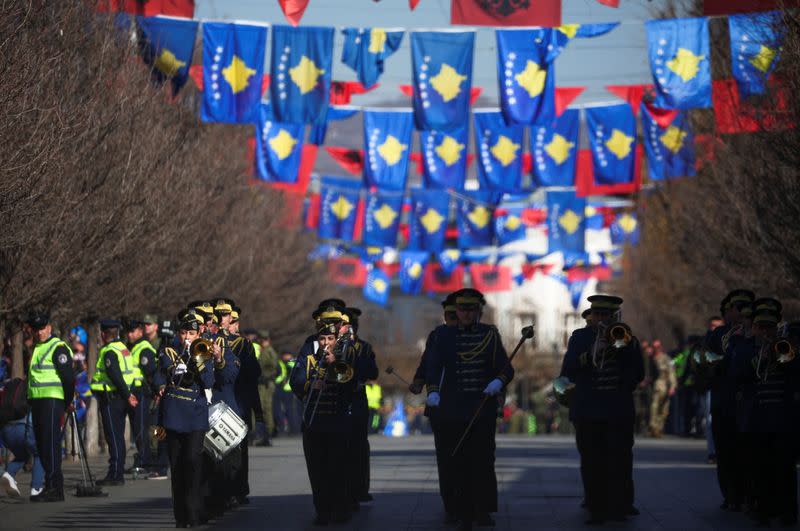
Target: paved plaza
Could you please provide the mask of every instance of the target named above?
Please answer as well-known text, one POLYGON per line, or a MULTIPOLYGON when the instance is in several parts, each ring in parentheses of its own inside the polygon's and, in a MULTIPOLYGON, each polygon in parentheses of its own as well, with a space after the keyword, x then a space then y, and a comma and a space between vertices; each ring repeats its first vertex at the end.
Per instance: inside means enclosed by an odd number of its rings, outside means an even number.
MULTIPOLYGON (((705 463, 705 443, 698 440, 668 439, 636 441, 635 458, 636 503, 642 514, 622 524, 606 524, 603 528, 642 529, 726 529, 752 527, 744 515, 722 512, 713 467, 705 463)), ((495 516, 497 530, 581 529, 586 515, 579 507, 582 495, 576 450, 572 438, 544 436, 533 438, 498 436, 497 470, 500 492, 500 510, 495 516)), ((385 531, 454 529, 443 525, 443 514, 439 500, 432 436, 419 436, 395 439, 375 436, 370 439, 372 450, 372 492, 376 500, 362 509, 349 524, 326 528, 385 531)), ((74 486, 80 475, 79 465, 68 460, 64 467, 68 489, 65 503, 37 504, 0 497, 0 529, 71 528, 173 528, 169 481, 128 481, 124 487, 108 487, 109 498, 75 498, 74 486)), ((310 490, 299 438, 276 439, 272 448, 252 448, 250 461, 251 503, 227 514, 210 528, 295 530, 314 529, 310 490)), ((96 474, 102 476, 104 469, 102 457, 91 463, 96 474)), ((29 474, 21 473, 21 488, 28 489, 29 474)))

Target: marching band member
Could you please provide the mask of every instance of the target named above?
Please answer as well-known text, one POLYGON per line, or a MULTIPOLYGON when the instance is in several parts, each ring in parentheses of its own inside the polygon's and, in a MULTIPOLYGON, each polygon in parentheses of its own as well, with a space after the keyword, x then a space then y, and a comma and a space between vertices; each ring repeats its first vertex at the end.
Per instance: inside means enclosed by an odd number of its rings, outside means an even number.
POLYGON ((341 358, 347 354, 341 350, 353 348, 345 335, 340 342, 336 323, 322 321, 319 325, 314 351, 310 354, 300 353, 290 379, 292 390, 304 403, 302 427, 303 435, 303 446, 316 513, 315 524, 324 525, 330 522, 340 523, 350 521, 352 502, 348 491, 347 460, 349 449, 348 439, 352 431, 352 403, 356 379, 352 378, 345 383, 338 383, 333 373, 333 366, 337 359, 337 354, 341 358))
MULTIPOLYGON (((441 437, 435 409, 426 404, 424 415, 428 417, 434 437, 434 442, 438 472, 439 490, 446 516, 445 523, 453 523, 457 521, 454 501, 452 495, 453 491, 446 466, 447 457, 444 452, 444 447, 441 443, 441 437)), ((448 326, 453 327, 458 326, 454 293, 450 293, 442 303, 444 324, 437 327, 428 335, 425 348, 422 355, 412 383, 409 387, 409 391, 413 394, 420 394, 425 384, 426 370, 426 361, 429 357, 429 353, 432 345, 436 344, 436 336, 440 328, 448 326)))
POLYGON ((205 523, 202 514, 202 471, 203 441, 208 428, 208 403, 205 390, 212 388, 215 382, 212 358, 202 361, 194 359, 191 355, 190 344, 200 337, 200 328, 203 318, 194 312, 187 312, 180 323, 177 336, 180 347, 166 347, 160 352, 156 380, 161 398, 160 403, 160 424, 166 431, 170 462, 173 509, 177 527, 192 527, 205 523))
POLYGON ((373 497, 369 494, 370 472, 370 448, 368 439, 369 427, 369 411, 365 386, 368 381, 377 379, 379 374, 374 351, 371 344, 358 337, 360 309, 356 308, 346 308, 343 316, 345 324, 351 330, 355 341, 353 345, 355 358, 354 363, 354 378, 357 382, 353 402, 353 429, 350 440, 351 444, 350 484, 349 489, 352 497, 354 510, 357 510, 359 503, 372 501, 373 497))
POLYGON ((463 289, 455 293, 458 326, 440 328, 426 358, 426 387, 428 391, 427 405, 437 409, 441 446, 445 459, 446 475, 452 482, 453 509, 462 529, 471 529, 474 521, 481 525, 494 525, 489 513, 497 512, 497 486, 494 468, 495 432, 497 409, 494 399, 482 407, 470 431, 466 431, 473 417, 484 402, 484 396, 498 396, 515 375, 496 327, 479 322, 485 300, 479 290, 463 289))
POLYGON ((581 459, 587 507, 590 513, 589 524, 598 524, 608 519, 624 520, 626 516, 637 512, 633 506, 632 457, 634 417, 633 391, 643 378, 643 362, 639 343, 626 326, 617 322, 622 298, 606 295, 595 295, 588 298, 592 312, 592 325, 573 331, 563 362, 562 374, 575 384, 570 406, 570 417, 576 428, 576 440, 581 459))

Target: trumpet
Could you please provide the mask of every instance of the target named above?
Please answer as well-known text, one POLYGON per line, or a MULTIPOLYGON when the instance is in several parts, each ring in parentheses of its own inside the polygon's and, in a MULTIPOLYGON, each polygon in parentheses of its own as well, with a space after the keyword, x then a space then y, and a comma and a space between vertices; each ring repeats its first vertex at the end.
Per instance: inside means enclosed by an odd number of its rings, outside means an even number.
POLYGON ((213 357, 213 348, 214 344, 210 340, 203 338, 198 338, 191 343, 189 350, 189 355, 198 367, 204 364, 205 362, 213 357))
POLYGON ((354 377, 353 358, 351 344, 353 338, 351 332, 342 335, 334 346, 334 350, 335 361, 332 363, 328 372, 328 379, 337 383, 347 383, 354 377))
POLYGON ((606 338, 609 345, 616 349, 623 348, 630 344, 632 337, 632 330, 627 324, 621 323, 615 323, 609 327, 606 338))
POLYGON ((778 363, 788 363, 794 360, 796 353, 794 346, 791 342, 785 339, 779 339, 773 343, 773 352, 778 363))

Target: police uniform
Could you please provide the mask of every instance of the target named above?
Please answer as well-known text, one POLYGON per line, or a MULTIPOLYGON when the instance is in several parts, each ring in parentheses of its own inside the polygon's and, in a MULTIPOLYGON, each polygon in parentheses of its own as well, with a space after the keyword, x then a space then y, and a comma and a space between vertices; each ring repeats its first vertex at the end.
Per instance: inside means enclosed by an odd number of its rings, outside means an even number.
MULTIPOLYGON (((485 399, 486 395, 497 395, 511 380, 514 374, 499 334, 494 326, 477 322, 472 324, 453 327, 439 327, 433 343, 429 345, 426 363, 426 387, 428 391, 427 405, 436 408, 441 455, 445 457, 446 476, 452 483, 453 512, 463 528, 471 528, 473 521, 486 526, 492 523, 489 514, 497 511, 497 486, 494 466, 496 411, 496 399, 485 399), (480 406, 480 413, 456 453, 457 445, 480 406)), ((456 293, 456 305, 465 309, 482 307, 485 302, 478 290, 466 289, 456 293)))
MULTIPOLYGON (((261 373, 259 377, 259 397, 263 419, 263 425, 256 425, 257 431, 261 429, 260 438, 257 444, 261 446, 271 446, 270 438, 275 430, 275 421, 273 401, 275 392, 278 363, 278 355, 270 343, 261 346, 258 340, 269 341, 270 336, 269 331, 262 331, 251 330, 245 331, 245 335, 251 335, 256 336, 256 341, 252 342, 255 355, 261 369, 261 373)), ((286 380, 288 383, 288 371, 286 380)))
POLYGON ((717 477, 723 500, 721 508, 739 510, 745 499, 745 486, 746 478, 744 472, 745 463, 740 462, 742 454, 742 441, 737 432, 735 413, 736 409, 735 388, 731 373, 734 344, 743 337, 742 310, 750 307, 755 297, 751 290, 738 289, 730 292, 721 302, 721 309, 726 321, 724 325, 708 332, 704 341, 706 349, 723 357, 720 362, 708 368, 706 376, 711 388, 712 435, 717 459, 717 477))
MULTIPOLYGON (((356 382, 355 377, 346 383, 338 383, 327 374, 329 368, 324 360, 325 354, 322 348, 316 348, 311 354, 301 352, 291 375, 291 386, 293 391, 308 406, 304 409, 302 424, 304 453, 311 485, 317 524, 348 521, 351 515, 352 497, 348 491, 349 439, 352 430, 353 414, 353 398, 356 382), (322 384, 322 389, 314 389, 314 383, 322 384)), ((320 326, 320 334, 337 335, 337 325, 328 323, 320 326)), ((353 348, 351 343, 347 348, 353 348)))
MULTIPOLYGON (((150 406, 152 395, 152 382, 156 366, 156 350, 146 338, 143 336, 133 344, 127 344, 130 354, 130 361, 133 382, 130 391, 136 398, 138 402, 136 407, 127 406, 127 414, 137 449, 137 453, 134 460, 133 470, 143 469, 150 464, 150 442, 149 437, 150 415, 150 406)), ((144 322, 137 319, 129 319, 125 326, 127 330, 138 327, 143 327, 144 322)))
MULTIPOLYGON (((570 418, 576 427, 576 441, 581 458, 586 504, 591 516, 588 523, 600 523, 607 519, 624 519, 626 515, 637 512, 633 507, 632 456, 634 415, 633 391, 643 378, 643 363, 639 342, 628 332, 628 343, 618 349, 607 343, 602 326, 596 325, 575 330, 569 340, 562 373, 575 385, 570 404, 570 418)), ((589 298, 593 311, 601 315, 615 314, 623 300, 614 296, 596 295, 589 298)))
MULTIPOLYGON (((753 320, 754 334, 752 339, 738 342, 735 348, 733 360, 733 370, 737 388, 737 428, 750 444, 752 465, 748 471, 752 489, 753 507, 760 523, 768 526, 771 518, 779 518, 783 525, 794 525, 797 521, 797 493, 796 452, 798 412, 800 408, 800 361, 793 356, 781 356, 776 350, 776 326, 781 316, 774 309, 755 309, 753 320)), ((798 337, 784 338, 796 352, 798 337)))
POLYGON ((106 343, 101 347, 90 387, 93 394, 97 399, 105 438, 109 455, 109 468, 105 478, 96 483, 111 486, 124 484, 126 449, 124 434, 127 411, 133 383, 133 372, 130 352, 127 347, 117 336, 121 324, 118 320, 107 319, 100 322, 101 331, 110 336, 106 343))
MULTIPOLYGON (((44 341, 35 343, 33 349, 28 370, 28 388, 27 395, 31 411, 34 434, 39 455, 45 474, 44 490, 40 494, 31 497, 31 501, 37 502, 42 501, 48 502, 63 501, 63 477, 61 469, 61 421, 63 413, 71 402, 74 392, 74 377, 72 369, 72 352, 67 343, 52 335, 44 341)), ((26 322, 33 330, 35 338, 37 332, 49 325, 49 315, 41 312, 32 312, 28 317, 26 322)))
MULTIPOLYGON (((376 362, 376 357, 371 344, 357 337, 354 346, 354 378, 357 382, 353 399, 353 429, 351 437, 351 462, 349 470, 350 480, 350 491, 354 504, 371 501, 373 497, 369 494, 370 478, 370 448, 368 439, 370 418, 368 399, 366 391, 367 382, 377 379, 379 372, 376 362)), ((358 321, 361 311, 356 308, 346 308, 344 316, 354 332, 358 333, 358 321)))
MULTIPOLYGON (((455 503, 453 499, 454 489, 447 473, 447 456, 444 447, 441 443, 441 434, 436 413, 436 408, 432 408, 426 404, 424 411, 424 416, 428 417, 432 432, 433 432, 438 474, 439 490, 446 516, 446 522, 453 523, 456 519, 455 503)), ((437 335, 445 325, 441 325, 429 333, 426 343, 413 379, 412 392, 417 394, 425 384, 426 374, 426 363, 430 356, 430 352, 437 343, 437 335)), ((456 309, 454 296, 450 294, 441 304, 444 312, 444 320, 448 321, 448 313, 455 314, 456 309)))
MULTIPOLYGON (((181 346, 164 348, 159 354, 156 382, 162 394, 159 409, 159 424, 165 429, 170 463, 173 509, 177 527, 194 526, 203 524, 202 471, 203 441, 208 428, 208 402, 205 391, 212 388, 215 382, 215 377, 212 358, 198 365, 181 346)), ((199 318, 188 317, 180 323, 180 329, 200 331, 199 318)))

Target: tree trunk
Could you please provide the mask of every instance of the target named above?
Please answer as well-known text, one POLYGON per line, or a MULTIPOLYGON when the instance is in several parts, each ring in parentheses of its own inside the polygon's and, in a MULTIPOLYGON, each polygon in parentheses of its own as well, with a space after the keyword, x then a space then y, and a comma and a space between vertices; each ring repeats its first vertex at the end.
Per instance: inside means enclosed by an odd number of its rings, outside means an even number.
MULTIPOLYGON (((86 439, 85 443, 88 456, 95 456, 99 454, 100 427, 97 399, 93 398, 88 402, 86 417, 86 439)), ((94 372, 97 360, 99 335, 99 325, 95 322, 91 322, 87 324, 87 373, 90 382, 94 372)))
POLYGON ((24 367, 23 348, 23 333, 21 328, 16 327, 12 337, 12 378, 23 378, 25 373, 24 367))

